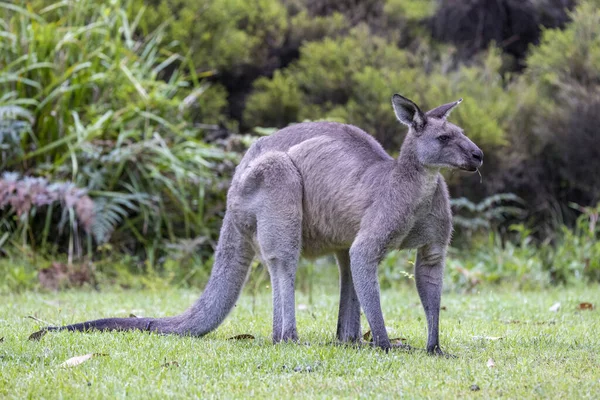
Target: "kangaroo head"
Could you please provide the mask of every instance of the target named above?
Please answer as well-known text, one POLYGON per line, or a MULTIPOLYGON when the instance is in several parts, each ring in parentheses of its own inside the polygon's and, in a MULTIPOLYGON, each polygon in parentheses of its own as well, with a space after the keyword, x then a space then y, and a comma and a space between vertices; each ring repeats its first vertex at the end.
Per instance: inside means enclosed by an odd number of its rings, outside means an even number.
POLYGON ((424 166, 438 168, 442 167, 470 171, 476 171, 483 163, 483 152, 466 136, 461 128, 447 121, 447 118, 451 112, 463 99, 442 105, 427 112, 423 113, 415 103, 396 93, 392 98, 392 103, 396 116, 401 123, 409 126, 409 132, 403 146, 410 146, 416 155, 418 162, 424 166))

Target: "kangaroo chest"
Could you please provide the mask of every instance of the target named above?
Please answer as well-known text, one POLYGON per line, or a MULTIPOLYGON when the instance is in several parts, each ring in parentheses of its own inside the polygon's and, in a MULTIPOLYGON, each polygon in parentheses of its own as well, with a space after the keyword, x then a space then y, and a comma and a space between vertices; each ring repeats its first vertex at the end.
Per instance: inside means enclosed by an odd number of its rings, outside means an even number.
POLYGON ((408 220, 398 221, 398 236, 391 238, 390 248, 395 249, 409 249, 418 248, 428 244, 436 240, 440 234, 440 227, 442 224, 440 220, 440 215, 434 208, 436 207, 435 194, 438 188, 437 175, 434 179, 430 179, 424 182, 419 188, 416 199, 409 216, 408 220))
POLYGON ((404 237, 396 238, 391 247, 398 249, 411 249, 418 248, 427 244, 434 240, 436 224, 432 212, 431 214, 432 203, 432 199, 429 199, 422 202, 417 206, 409 231, 404 237))

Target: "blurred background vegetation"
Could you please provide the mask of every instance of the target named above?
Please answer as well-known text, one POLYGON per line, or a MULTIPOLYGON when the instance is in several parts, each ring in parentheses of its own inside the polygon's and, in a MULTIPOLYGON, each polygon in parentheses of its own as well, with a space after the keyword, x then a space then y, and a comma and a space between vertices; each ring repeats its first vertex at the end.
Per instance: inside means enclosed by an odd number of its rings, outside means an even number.
MULTIPOLYGON (((485 283, 502 283, 521 288, 600 281, 600 252, 598 219, 600 205, 600 0, 213 0, 0 0, 0 277, 0 291, 39 287, 52 288, 115 283, 124 286, 203 285, 208 275, 224 209, 226 189, 236 163, 255 138, 297 121, 327 119, 354 124, 373 134, 391 154, 397 154, 406 131, 395 120, 389 101, 391 94, 401 92, 427 109, 462 97, 464 101, 451 117, 487 154, 481 177, 459 173, 447 174, 453 199, 456 231, 448 263, 447 289, 472 290, 485 283)), ((393 286, 410 280, 413 254, 393 253, 382 264, 382 286, 393 286)), ((304 264, 299 275, 299 287, 309 290, 320 271, 325 262, 304 264)), ((250 287, 259 288, 267 274, 257 262, 250 287)))

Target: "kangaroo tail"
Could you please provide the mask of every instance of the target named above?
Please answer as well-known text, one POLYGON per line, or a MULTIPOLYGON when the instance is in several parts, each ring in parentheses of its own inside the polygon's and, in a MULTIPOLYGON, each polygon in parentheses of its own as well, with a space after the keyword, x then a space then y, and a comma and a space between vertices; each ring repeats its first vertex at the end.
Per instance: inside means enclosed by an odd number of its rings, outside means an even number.
POLYGON ((199 300, 183 313, 176 316, 161 318, 111 318, 94 320, 60 327, 47 327, 31 335, 31 340, 42 336, 45 331, 56 331, 60 330, 77 331, 99 330, 103 331, 116 330, 132 330, 151 331, 159 333, 198 336, 202 336, 217 328, 226 317, 234 306, 244 285, 254 253, 250 240, 237 230, 227 212, 224 219, 215 256, 215 262, 208 282, 199 300))

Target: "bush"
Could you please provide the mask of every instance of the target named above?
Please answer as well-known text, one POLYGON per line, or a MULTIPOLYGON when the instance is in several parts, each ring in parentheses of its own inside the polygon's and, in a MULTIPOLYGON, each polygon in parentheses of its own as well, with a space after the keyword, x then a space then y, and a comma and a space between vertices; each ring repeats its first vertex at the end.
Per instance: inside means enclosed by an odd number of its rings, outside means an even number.
POLYGON ((564 30, 556 29, 545 30, 540 45, 532 49, 526 61, 528 68, 525 75, 529 82, 535 83, 545 96, 558 100, 557 96, 565 85, 571 85, 576 84, 583 87, 600 86, 600 10, 595 1, 583 1, 571 15, 572 21, 564 30))
POLYGON ((597 128, 600 123, 600 12, 595 1, 583 1, 571 15, 572 21, 564 30, 554 29, 545 30, 540 45, 532 48, 526 61, 529 68, 514 83, 516 110, 509 127, 511 147, 491 180, 490 190, 513 192, 527 200, 531 214, 531 223, 536 225, 538 235, 542 238, 551 235, 564 223, 573 226, 577 214, 569 206, 570 202, 587 205, 596 204, 600 199, 600 182, 597 172, 600 168, 600 154, 597 144, 600 139, 597 128))
POLYGON ((248 98, 246 111, 244 115, 246 124, 282 127, 290 123, 310 119, 332 119, 356 125, 373 134, 387 148, 397 149, 401 141, 400 128, 391 109, 389 98, 396 90, 414 99, 426 109, 463 97, 465 101, 451 117, 481 146, 491 148, 505 144, 505 132, 513 105, 510 99, 511 94, 505 90, 500 74, 501 60, 498 51, 492 48, 481 61, 479 66, 463 67, 454 72, 447 73, 438 66, 429 74, 425 71, 419 58, 372 34, 365 25, 353 29, 349 36, 307 43, 300 49, 300 58, 288 68, 269 80, 263 78, 256 82, 253 94, 248 98))
POLYGON ((250 1, 234 0, 154 0, 149 2, 137 1, 130 9, 135 10, 145 6, 144 18, 140 19, 140 28, 144 35, 151 33, 167 21, 169 25, 165 27, 166 42, 176 41, 184 45, 197 68, 206 71, 213 69, 224 71, 235 71, 248 64, 262 68, 269 60, 269 49, 280 46, 287 26, 286 10, 282 2, 270 0, 254 0, 250 1))
MULTIPOLYGON (((81 195, 92 199, 94 211, 93 222, 87 230, 64 230, 65 234, 48 234, 48 225, 64 223, 64 211, 52 213, 52 206, 59 198, 47 202, 33 201, 31 209, 21 210, 21 205, 0 201, 0 224, 11 236, 3 241, 10 244, 20 240, 38 252, 47 241, 49 251, 56 253, 69 252, 69 256, 86 253, 93 257, 96 245, 110 244, 115 251, 128 253, 149 261, 147 265, 158 265, 169 250, 167 244, 202 237, 203 256, 212 252, 210 245, 220 223, 220 214, 224 206, 223 175, 217 168, 216 162, 226 163, 232 157, 221 150, 202 141, 203 131, 191 123, 191 112, 197 112, 204 118, 206 110, 217 113, 225 106, 224 93, 184 70, 195 70, 190 60, 177 52, 177 48, 163 43, 163 29, 142 38, 133 34, 143 14, 134 20, 127 19, 125 9, 132 4, 124 1, 101 2, 82 0, 75 6, 70 2, 59 2, 45 9, 34 11, 24 8, 25 2, 9 6, 0 2, 4 20, 0 50, 0 101, 2 166, 25 174, 24 182, 42 182, 34 177, 49 177, 43 184, 49 194, 62 185, 81 189, 81 195), (166 68, 171 68, 168 82, 160 79, 166 68), (201 104, 201 110, 190 106, 197 102, 201 104)), ((8 186, 0 190, 0 196, 16 196, 15 189, 8 186)), ((65 211, 72 210, 67 198, 65 211)), ((76 226, 71 214, 71 227, 76 226)))
POLYGON ((577 220, 576 227, 572 230, 562 227, 560 239, 554 249, 549 249, 541 253, 545 256, 545 267, 550 273, 554 283, 572 283, 584 280, 595 282, 600 282, 600 225, 598 225, 600 212, 600 203, 594 207, 581 207, 577 205, 571 205, 581 213, 577 220))

